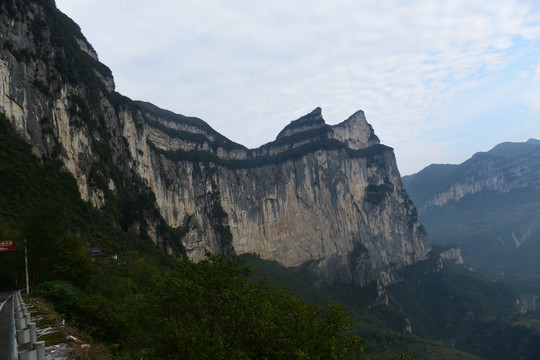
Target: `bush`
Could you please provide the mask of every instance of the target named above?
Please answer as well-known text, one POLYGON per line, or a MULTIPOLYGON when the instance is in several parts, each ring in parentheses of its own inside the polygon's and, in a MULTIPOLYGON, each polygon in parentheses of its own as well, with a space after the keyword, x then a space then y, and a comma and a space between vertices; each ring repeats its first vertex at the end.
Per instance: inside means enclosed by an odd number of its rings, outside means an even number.
POLYGON ((80 304, 85 295, 80 289, 68 282, 59 280, 53 280, 40 283, 36 290, 35 294, 49 302, 54 304, 56 310, 64 314, 69 314, 75 312, 80 306, 80 304))

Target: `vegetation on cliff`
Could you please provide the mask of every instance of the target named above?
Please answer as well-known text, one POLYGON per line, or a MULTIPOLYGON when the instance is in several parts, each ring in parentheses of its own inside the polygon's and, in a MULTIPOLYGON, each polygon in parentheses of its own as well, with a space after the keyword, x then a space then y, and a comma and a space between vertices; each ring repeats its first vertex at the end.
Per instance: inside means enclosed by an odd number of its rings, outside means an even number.
POLYGON ((231 160, 223 159, 213 152, 196 150, 186 151, 182 150, 168 151, 159 149, 152 143, 148 140, 148 145, 157 153, 165 156, 174 161, 187 161, 218 164, 231 169, 247 169, 280 164, 290 160, 297 160, 310 153, 321 150, 329 151, 332 150, 338 150, 342 151, 348 156, 352 158, 366 158, 371 159, 375 156, 393 148, 383 145, 375 145, 365 149, 357 150, 352 150, 340 141, 333 139, 326 139, 322 140, 314 140, 278 153, 274 155, 266 155, 237 160, 231 160))

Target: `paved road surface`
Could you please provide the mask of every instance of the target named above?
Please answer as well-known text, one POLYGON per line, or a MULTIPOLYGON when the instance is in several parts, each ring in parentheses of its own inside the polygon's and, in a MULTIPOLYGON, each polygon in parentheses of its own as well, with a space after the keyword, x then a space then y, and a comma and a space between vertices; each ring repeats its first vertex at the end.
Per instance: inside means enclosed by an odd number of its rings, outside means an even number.
POLYGON ((8 358, 10 328, 11 324, 10 318, 11 310, 11 299, 8 300, 9 295, 10 297, 11 292, 0 293, 0 308, 1 306, 0 315, 0 360, 7 360, 8 358))

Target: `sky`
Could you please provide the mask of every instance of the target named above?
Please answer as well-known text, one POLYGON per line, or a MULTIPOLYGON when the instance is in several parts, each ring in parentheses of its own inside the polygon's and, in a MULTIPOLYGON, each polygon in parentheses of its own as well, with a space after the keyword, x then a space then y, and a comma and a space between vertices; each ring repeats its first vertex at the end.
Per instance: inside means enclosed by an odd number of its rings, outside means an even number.
POLYGON ((461 163, 479 151, 487 151, 500 142, 540 139, 540 2, 536 0, 280 0, 264 1, 242 0, 56 0, 57 7, 77 23, 103 63, 112 68, 117 92, 136 100, 143 100, 180 114, 199 117, 230 139, 253 149, 273 140, 288 123, 320 106, 327 124, 338 124, 361 109, 383 144, 394 147, 400 173, 404 175, 415 173, 432 163, 461 163))

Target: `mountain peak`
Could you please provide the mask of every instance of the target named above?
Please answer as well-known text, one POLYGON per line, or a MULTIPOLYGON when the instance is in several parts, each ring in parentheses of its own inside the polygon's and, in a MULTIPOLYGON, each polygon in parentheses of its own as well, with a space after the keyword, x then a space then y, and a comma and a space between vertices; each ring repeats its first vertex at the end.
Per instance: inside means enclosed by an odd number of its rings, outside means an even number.
POLYGON ((276 139, 292 135, 296 133, 301 132, 312 129, 324 127, 326 125, 324 120, 322 116, 322 110, 319 106, 312 111, 296 120, 293 121, 282 130, 278 135, 276 139))
POLYGON ((373 130, 373 129, 366 119, 363 111, 359 110, 352 115, 346 120, 339 124, 332 127, 334 134, 334 138, 348 144, 351 149, 361 149, 381 143, 373 130))

